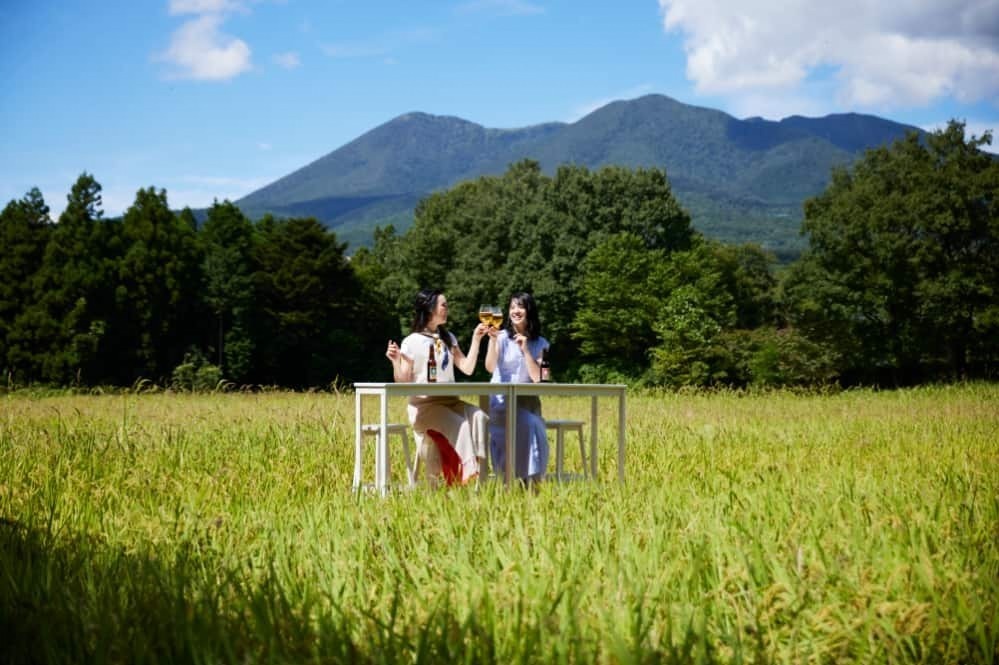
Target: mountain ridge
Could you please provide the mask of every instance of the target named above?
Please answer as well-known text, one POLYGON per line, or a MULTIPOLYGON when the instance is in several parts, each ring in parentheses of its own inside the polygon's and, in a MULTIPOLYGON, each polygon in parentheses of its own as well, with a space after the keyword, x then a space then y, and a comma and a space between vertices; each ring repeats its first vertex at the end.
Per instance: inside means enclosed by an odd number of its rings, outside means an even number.
POLYGON ((792 115, 779 121, 751 118, 740 120, 720 110, 686 104, 666 96, 654 94, 607 104, 572 123, 550 122, 509 129, 488 128, 460 117, 409 111, 377 126, 344 145, 236 201, 247 215, 315 216, 353 246, 369 244, 374 226, 393 222, 400 232, 407 227, 418 199, 468 179, 504 173, 510 164, 523 159, 535 159, 549 175, 561 164, 577 164, 594 170, 607 165, 664 169, 678 199, 692 214, 694 225, 707 235, 731 242, 755 241, 779 253, 798 253, 805 243, 798 233, 803 200, 824 190, 833 167, 849 165, 866 150, 891 142, 918 128, 871 115, 843 113, 814 118, 792 115))

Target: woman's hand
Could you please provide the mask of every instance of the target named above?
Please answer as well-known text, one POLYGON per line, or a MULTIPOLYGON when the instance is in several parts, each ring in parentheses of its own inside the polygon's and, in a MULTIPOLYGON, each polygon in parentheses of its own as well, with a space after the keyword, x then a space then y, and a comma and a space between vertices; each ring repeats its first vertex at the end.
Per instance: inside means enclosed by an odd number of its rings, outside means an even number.
POLYGON ((482 323, 478 323, 473 332, 473 336, 475 340, 481 341, 482 337, 490 333, 491 327, 482 323))
POLYGON ((395 341, 390 340, 387 346, 386 357, 391 361, 393 368, 393 377, 396 382, 413 382, 413 374, 412 359, 401 352, 400 348, 395 341))
POLYGON ((394 340, 390 340, 387 347, 386 356, 394 365, 398 363, 401 356, 401 353, 398 345, 394 340))
POLYGON ((528 354, 527 344, 528 342, 528 337, 525 335, 517 333, 513 339, 514 342, 525 355, 528 354))

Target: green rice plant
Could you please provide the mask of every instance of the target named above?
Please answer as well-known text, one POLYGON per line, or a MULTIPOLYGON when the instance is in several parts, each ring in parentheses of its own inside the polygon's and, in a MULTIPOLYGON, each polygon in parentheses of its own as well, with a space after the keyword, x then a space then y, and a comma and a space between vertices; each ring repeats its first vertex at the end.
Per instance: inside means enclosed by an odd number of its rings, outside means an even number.
MULTIPOLYGON (((0 402, 0 662, 139 662, 798 663, 802 662, 997 663, 999 654, 999 386, 968 384, 882 392, 857 390, 833 394, 632 392, 628 398, 626 482, 616 482, 616 408, 600 405, 598 482, 544 483, 532 492, 490 481, 473 488, 399 490, 385 497, 352 491, 354 405, 351 393, 183 393, 137 391, 114 395, 5 393, 0 402)), ((558 398, 544 401, 547 415, 588 419, 589 400, 558 398)), ((403 421, 403 405, 393 403, 390 418, 403 421)), ((400 450, 393 450, 393 469, 404 468, 400 450)))

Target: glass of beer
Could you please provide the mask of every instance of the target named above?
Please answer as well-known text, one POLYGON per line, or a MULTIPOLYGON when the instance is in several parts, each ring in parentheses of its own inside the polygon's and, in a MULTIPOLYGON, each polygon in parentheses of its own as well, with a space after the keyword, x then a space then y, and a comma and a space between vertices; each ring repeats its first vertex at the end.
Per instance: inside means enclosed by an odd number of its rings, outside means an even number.
POLYGON ((484 304, 479 306, 478 316, 481 323, 487 325, 492 325, 493 312, 494 308, 492 305, 484 304))
POLYGON ((503 315, 502 308, 498 306, 492 306, 491 311, 491 325, 498 330, 501 326, 503 321, 503 315))

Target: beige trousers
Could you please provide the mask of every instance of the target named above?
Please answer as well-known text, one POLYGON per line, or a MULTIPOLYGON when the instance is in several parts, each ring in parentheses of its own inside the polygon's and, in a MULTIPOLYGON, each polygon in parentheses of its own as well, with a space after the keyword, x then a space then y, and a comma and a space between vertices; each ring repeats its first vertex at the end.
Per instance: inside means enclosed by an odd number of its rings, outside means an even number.
POLYGON ((466 481, 477 474, 483 474, 488 470, 484 467, 487 456, 488 428, 488 415, 482 410, 455 397, 422 398, 420 402, 408 405, 408 415, 413 428, 420 457, 426 468, 428 479, 433 483, 439 482, 442 471, 441 459, 437 447, 425 433, 429 428, 444 435, 455 449, 462 466, 462 481, 466 481))

